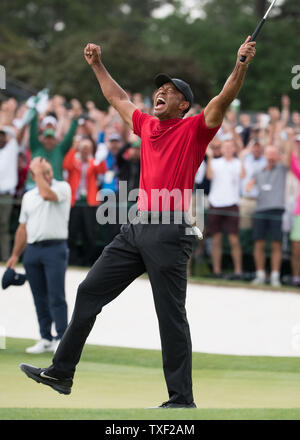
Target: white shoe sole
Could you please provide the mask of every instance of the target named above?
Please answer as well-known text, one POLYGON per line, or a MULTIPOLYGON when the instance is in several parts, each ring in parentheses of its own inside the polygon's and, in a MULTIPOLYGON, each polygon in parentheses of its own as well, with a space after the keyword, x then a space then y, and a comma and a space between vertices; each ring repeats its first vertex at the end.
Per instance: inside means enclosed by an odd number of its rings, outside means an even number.
POLYGON ((27 352, 25 353, 32 354, 41 354, 47 352, 53 352, 53 348, 48 347, 50 348, 48 349, 40 350, 38 351, 32 350, 29 348, 25 350, 27 352))

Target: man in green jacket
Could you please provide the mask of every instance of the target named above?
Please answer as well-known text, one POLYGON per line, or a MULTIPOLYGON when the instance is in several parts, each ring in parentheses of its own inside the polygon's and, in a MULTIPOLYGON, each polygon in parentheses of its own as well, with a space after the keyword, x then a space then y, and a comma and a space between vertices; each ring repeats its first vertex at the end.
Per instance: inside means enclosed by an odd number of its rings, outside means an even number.
MULTIPOLYGON (((58 143, 53 129, 45 129, 41 138, 39 138, 38 129, 38 117, 36 113, 31 123, 30 128, 29 145, 32 156, 32 159, 36 157, 42 157, 48 160, 52 166, 54 179, 59 181, 63 180, 62 168, 62 164, 64 157, 72 146, 74 136, 78 126, 78 119, 81 114, 81 108, 73 109, 73 117, 68 131, 62 141, 58 143)), ((26 183, 26 190, 32 189, 35 185, 29 172, 26 183)))

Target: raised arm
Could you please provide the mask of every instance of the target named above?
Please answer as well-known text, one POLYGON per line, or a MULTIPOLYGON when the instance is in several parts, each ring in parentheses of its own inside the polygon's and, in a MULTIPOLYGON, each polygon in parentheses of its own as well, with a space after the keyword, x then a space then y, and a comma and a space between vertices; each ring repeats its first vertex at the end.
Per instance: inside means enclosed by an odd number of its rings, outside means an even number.
POLYGON ((132 115, 137 108, 130 100, 127 94, 114 80, 110 75, 104 66, 101 59, 101 50, 99 46, 89 43, 84 50, 84 55, 86 60, 93 70, 102 90, 103 94, 106 99, 119 113, 125 122, 133 129, 132 119, 132 115))
POLYGON ((256 42, 250 42, 250 37, 248 37, 243 45, 239 48, 237 62, 234 70, 226 82, 221 93, 211 100, 204 110, 205 121, 208 128, 214 128, 219 126, 222 122, 229 106, 238 95, 241 88, 242 87, 247 70, 249 64, 255 55, 256 51, 255 46, 256 42), (240 62, 241 56, 246 56, 246 62, 240 62))
MULTIPOLYGON (((49 174, 49 166, 43 157, 36 157, 31 161, 30 166, 30 170, 32 174, 34 180, 41 196, 45 201, 50 201, 55 202, 59 201, 56 192, 52 191, 51 186, 49 182, 46 177, 47 174, 49 174)), ((52 169, 51 172, 52 174, 52 169)))

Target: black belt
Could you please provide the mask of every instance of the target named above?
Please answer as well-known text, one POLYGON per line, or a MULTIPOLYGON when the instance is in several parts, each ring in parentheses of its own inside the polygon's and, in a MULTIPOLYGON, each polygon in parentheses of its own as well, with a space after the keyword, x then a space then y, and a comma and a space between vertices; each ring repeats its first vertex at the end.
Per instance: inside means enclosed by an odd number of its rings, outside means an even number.
POLYGON ((52 240, 44 240, 32 243, 30 243, 30 245, 37 246, 46 246, 59 244, 63 243, 67 241, 66 239, 54 239, 52 240))

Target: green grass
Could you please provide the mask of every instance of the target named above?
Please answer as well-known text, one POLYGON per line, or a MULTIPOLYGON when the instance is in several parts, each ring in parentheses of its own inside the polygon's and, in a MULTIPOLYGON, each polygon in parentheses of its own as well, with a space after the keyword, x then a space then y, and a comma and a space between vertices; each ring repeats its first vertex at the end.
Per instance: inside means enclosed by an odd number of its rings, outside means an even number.
POLYGON ((162 419, 166 420, 241 419, 300 419, 300 360, 296 358, 254 357, 229 356, 193 353, 193 376, 195 400, 199 409, 191 410, 154 410, 146 409, 167 400, 166 388, 163 376, 160 351, 86 345, 76 373, 71 396, 60 395, 49 388, 31 381, 19 370, 19 363, 24 362, 43 367, 48 366, 51 362, 51 354, 29 355, 24 352, 26 347, 32 344, 31 340, 7 338, 7 346, 5 350, 0 350, 0 419, 95 419, 116 420, 120 419, 145 420, 162 419))

